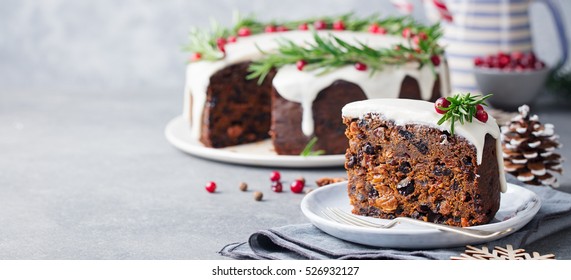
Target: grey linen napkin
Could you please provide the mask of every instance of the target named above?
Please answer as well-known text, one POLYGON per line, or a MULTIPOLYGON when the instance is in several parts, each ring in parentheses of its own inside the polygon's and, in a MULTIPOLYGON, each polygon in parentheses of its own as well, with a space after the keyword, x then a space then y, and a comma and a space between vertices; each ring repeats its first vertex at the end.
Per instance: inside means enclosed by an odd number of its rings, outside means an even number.
MULTIPOLYGON (((338 239, 323 232, 311 224, 297 224, 284 226, 265 230, 261 230, 251 235, 248 242, 241 242, 229 244, 223 247, 219 253, 224 256, 236 259, 396 259, 405 260, 438 259, 448 259, 452 256, 456 256, 464 251, 464 247, 433 250, 413 250, 391 249, 366 246, 338 239)), ((519 248, 571 226, 571 194, 562 192, 546 187, 540 187, 524 185, 524 187, 533 191, 540 197, 542 205, 536 216, 524 227, 515 233, 501 239, 485 244, 490 247, 510 245, 519 248)), ((515 178, 508 177, 508 181, 515 183, 515 178)))

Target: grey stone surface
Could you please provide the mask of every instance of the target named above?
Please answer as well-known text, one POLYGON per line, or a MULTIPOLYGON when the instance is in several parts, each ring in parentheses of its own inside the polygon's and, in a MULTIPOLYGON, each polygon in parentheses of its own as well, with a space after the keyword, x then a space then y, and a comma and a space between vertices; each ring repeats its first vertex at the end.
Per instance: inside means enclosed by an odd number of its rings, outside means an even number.
MULTIPOLYGON (((373 11, 395 11, 384 1, 207 1, 69 1, 64 0, 28 1, 0 0, 0 259, 213 259, 222 258, 215 252, 227 243, 246 240, 253 231, 287 224, 307 222, 298 207, 303 196, 290 193, 275 194, 270 191, 268 176, 272 169, 230 165, 191 157, 173 148, 163 137, 164 127, 170 119, 180 114, 185 55, 178 51, 190 24, 206 25, 210 16, 229 23, 227 16, 236 8, 268 18, 278 17, 289 18, 354 10, 363 14, 373 11), (211 179, 219 184, 219 193, 209 194, 202 187, 211 179), (254 202, 252 190, 263 190, 265 197, 263 202, 254 202), (249 183, 251 191, 244 194, 237 189, 241 180, 249 183)), ((569 160, 571 143, 570 111, 566 105, 545 98, 538 108, 542 121, 554 123, 564 145, 563 153, 569 160)), ((536 244, 531 248, 543 253, 552 252, 571 260, 571 241, 567 237, 569 230, 536 244)), ((344 169, 281 169, 283 176, 287 181, 301 175, 311 182, 321 176, 344 176, 344 169)), ((563 176, 564 190, 571 191, 571 176, 563 176)), ((570 1, 563 1, 567 12, 570 1)), ((568 161, 563 167, 571 171, 568 161)))

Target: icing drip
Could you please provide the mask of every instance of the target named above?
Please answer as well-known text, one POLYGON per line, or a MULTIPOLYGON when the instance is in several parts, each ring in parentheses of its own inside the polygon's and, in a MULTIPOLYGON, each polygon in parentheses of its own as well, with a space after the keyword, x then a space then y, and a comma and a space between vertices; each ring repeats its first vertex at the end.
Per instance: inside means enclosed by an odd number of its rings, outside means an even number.
MULTIPOLYGON (((449 130, 447 121, 441 125, 436 125, 441 116, 434 109, 434 103, 419 100, 399 99, 388 99, 372 99, 350 103, 343 107, 342 112, 343 117, 360 118, 368 113, 375 113, 383 115, 387 119, 394 120, 395 124, 399 125, 412 124, 420 124, 430 126, 442 130, 449 130)), ((471 122, 465 122, 464 125, 455 125, 455 134, 463 137, 476 148, 478 166, 482 163, 484 144, 486 134, 489 134, 496 139, 496 152, 500 177, 501 192, 507 191, 507 185, 505 180, 504 171, 500 134, 500 130, 495 119, 490 115, 487 122, 483 123, 475 119, 471 122)))
POLYGON ((422 99, 429 100, 432 94, 432 89, 436 78, 432 71, 429 67, 422 67, 419 71, 418 64, 410 63, 410 64, 398 66, 387 66, 381 71, 377 71, 371 77, 370 72, 364 71, 356 71, 352 65, 345 66, 334 70, 324 75, 317 75, 320 70, 310 71, 300 71, 293 65, 288 65, 280 68, 273 80, 273 84, 279 94, 284 98, 290 101, 301 103, 303 111, 302 120, 302 131, 307 136, 311 136, 314 130, 312 104, 319 92, 326 88, 338 79, 357 84, 369 99, 382 98, 397 98, 400 92, 402 82, 407 75, 418 80, 421 96, 422 99))
MULTIPOLYGON (((398 97, 402 80, 408 75, 418 80, 422 99, 429 99, 430 97, 435 78, 429 67, 424 67, 418 71, 416 62, 401 66, 388 66, 371 77, 369 71, 356 71, 353 66, 342 67, 325 75, 317 76, 313 73, 298 70, 292 65, 283 67, 278 70, 273 82, 281 96, 291 101, 300 102, 303 108, 302 125, 303 133, 309 136, 314 132, 312 104, 318 93, 336 80, 346 80, 360 86, 369 98, 388 97, 398 97)), ((200 136, 200 129, 207 91, 210 81, 210 77, 218 71, 228 66, 245 61, 255 60, 263 56, 259 49, 265 52, 271 52, 277 50, 279 38, 290 40, 297 44, 302 45, 313 42, 313 33, 305 31, 288 31, 290 32, 267 33, 246 37, 239 38, 237 42, 225 45, 226 57, 221 60, 213 62, 203 61, 191 63, 187 66, 183 115, 191 124, 191 135, 197 140, 200 136), (189 105, 192 98, 192 109, 189 105)), ((378 48, 389 47, 396 44, 405 42, 403 38, 394 36, 384 36, 362 32, 326 30, 317 32, 319 36, 333 35, 352 44, 361 42, 371 47, 378 48)), ((439 69, 441 82, 445 80, 447 71, 439 69)), ((442 94, 449 94, 446 89, 442 94)))

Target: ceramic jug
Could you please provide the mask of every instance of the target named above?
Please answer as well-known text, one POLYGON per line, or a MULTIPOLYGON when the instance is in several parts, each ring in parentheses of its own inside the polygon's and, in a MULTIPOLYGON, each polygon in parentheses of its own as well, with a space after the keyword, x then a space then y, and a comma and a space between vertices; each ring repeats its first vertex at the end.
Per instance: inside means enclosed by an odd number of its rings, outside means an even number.
MULTIPOLYGON (((441 22, 445 32, 441 43, 446 46, 446 54, 450 69, 451 84, 453 92, 479 92, 473 72, 473 62, 475 57, 496 54, 500 51, 507 53, 515 51, 528 52, 533 48, 530 24, 529 10, 532 0, 446 0, 446 4, 453 17, 451 22, 441 22)), ((544 3, 552 14, 562 50, 562 57, 558 67, 564 64, 567 58, 568 46, 562 18, 557 5, 551 0, 540 0, 536 2, 544 3)))

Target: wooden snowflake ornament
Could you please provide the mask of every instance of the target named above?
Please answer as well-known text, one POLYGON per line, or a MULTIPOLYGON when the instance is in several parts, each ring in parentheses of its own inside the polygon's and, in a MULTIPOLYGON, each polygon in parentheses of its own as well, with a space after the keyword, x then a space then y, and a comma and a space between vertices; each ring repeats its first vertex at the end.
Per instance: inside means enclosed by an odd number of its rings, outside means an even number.
POLYGON ((555 255, 552 254, 542 255, 534 251, 531 255, 523 249, 514 249, 512 245, 506 245, 506 248, 504 248, 497 246, 490 252, 489 248, 484 245, 481 249, 468 245, 466 251, 459 256, 454 256, 450 258, 453 260, 546 260, 555 259, 555 255))

